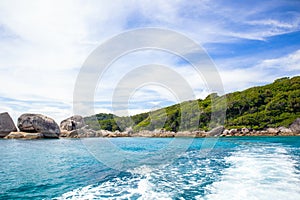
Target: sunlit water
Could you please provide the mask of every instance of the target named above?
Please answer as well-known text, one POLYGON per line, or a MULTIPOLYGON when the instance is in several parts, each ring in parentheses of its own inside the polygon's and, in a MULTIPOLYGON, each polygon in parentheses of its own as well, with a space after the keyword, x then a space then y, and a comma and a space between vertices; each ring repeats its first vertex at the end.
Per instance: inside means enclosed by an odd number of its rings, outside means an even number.
MULTIPOLYGON (((0 199, 123 199, 267 199, 276 200, 300 199, 300 137, 245 137, 241 138, 220 138, 212 150, 207 151, 202 148, 204 139, 195 139, 186 152, 181 152, 173 161, 157 160, 151 164, 138 164, 134 167, 129 167, 119 171, 106 166, 97 160, 85 146, 89 143, 100 145, 103 138, 85 139, 84 141, 75 139, 45 140, 26 141, 22 140, 0 140, 0 152, 1 157, 0 168, 0 199)), ((113 138, 109 140, 124 151, 133 152, 154 152, 169 144, 172 139, 168 138, 113 138)), ((105 151, 102 146, 100 151, 105 151)))

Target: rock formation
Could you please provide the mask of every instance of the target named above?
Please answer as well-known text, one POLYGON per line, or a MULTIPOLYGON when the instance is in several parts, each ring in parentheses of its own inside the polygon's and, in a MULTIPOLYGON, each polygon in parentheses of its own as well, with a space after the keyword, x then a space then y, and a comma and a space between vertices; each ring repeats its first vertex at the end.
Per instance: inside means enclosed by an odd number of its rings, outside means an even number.
POLYGON ((61 130, 65 130, 70 131, 79 129, 85 126, 86 126, 86 125, 82 116, 78 115, 75 115, 71 117, 64 120, 60 123, 60 128, 61 130))
POLYGON ((83 117, 79 115, 75 115, 71 117, 64 120, 60 123, 60 127, 61 131, 60 137, 76 138, 87 137, 98 137, 101 135, 96 132, 96 131, 89 128, 88 127, 85 123, 83 117))
POLYGON ((223 133, 224 129, 224 127, 223 126, 219 126, 219 127, 214 128, 207 133, 207 136, 211 136, 215 137, 219 136, 223 133))
POLYGON ((291 131, 294 133, 299 134, 300 132, 300 118, 297 118, 290 126, 291 131))
POLYGON ((12 119, 8 113, 6 112, 2 113, 0 113, 0 138, 7 136, 10 132, 17 131, 17 129, 12 119))
POLYGON ((39 139, 43 137, 44 136, 40 133, 36 133, 20 132, 11 132, 10 134, 5 137, 5 139, 39 139))
POLYGON ((22 114, 18 119, 18 127, 22 132, 33 133, 41 133, 44 138, 58 138, 60 131, 58 124, 52 119, 46 116, 39 114, 22 114))
POLYGON ((152 131, 144 130, 136 132, 130 127, 126 128, 125 131, 121 132, 117 130, 113 132, 105 130, 99 130, 97 131, 89 128, 84 121, 84 117, 77 115, 73 116, 61 121, 60 128, 54 120, 46 116, 39 114, 23 114, 18 119, 18 127, 21 131, 17 133, 17 129, 13 121, 7 112, 4 113, 0 113, 0 137, 8 139, 28 139, 51 138, 65 137, 70 138, 100 137, 212 137, 243 136, 285 136, 296 135, 300 136, 300 118, 297 118, 290 126, 290 128, 283 127, 273 128, 267 128, 263 130, 254 130, 251 128, 226 129, 222 126, 217 127, 207 132, 199 130, 191 131, 181 131, 175 132, 162 129, 157 129, 152 131))

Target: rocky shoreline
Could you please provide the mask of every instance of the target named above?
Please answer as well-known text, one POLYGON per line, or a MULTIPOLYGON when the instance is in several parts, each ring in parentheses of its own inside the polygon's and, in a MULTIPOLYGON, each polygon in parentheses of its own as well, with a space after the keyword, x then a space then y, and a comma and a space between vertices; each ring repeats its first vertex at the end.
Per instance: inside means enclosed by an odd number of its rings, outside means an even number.
POLYGON ((62 121, 59 126, 54 120, 49 117, 39 114, 22 114, 18 119, 16 127, 12 119, 6 111, 5 113, 0 113, 0 138, 9 139, 31 139, 54 138, 78 138, 101 137, 200 137, 198 138, 207 137, 224 137, 247 136, 300 136, 300 118, 298 118, 291 124, 289 128, 284 127, 272 128, 268 128, 264 130, 254 130, 249 128, 233 129, 227 129, 222 126, 217 127, 207 132, 199 130, 197 131, 186 131, 174 132, 162 130, 147 131, 146 130, 135 132, 130 128, 126 128, 126 130, 122 132, 117 131, 113 132, 105 130, 100 130, 96 131, 91 129, 86 125, 82 116, 76 115, 62 121))

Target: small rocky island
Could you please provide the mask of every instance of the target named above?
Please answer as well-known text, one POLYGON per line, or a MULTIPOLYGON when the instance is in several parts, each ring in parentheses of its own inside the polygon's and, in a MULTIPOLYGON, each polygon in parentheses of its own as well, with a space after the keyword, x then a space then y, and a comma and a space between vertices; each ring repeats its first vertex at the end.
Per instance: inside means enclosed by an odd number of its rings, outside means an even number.
POLYGON ((289 128, 284 127, 272 128, 268 128, 264 130, 254 130, 249 128, 233 129, 227 129, 222 126, 217 127, 207 132, 199 130, 195 131, 184 131, 176 132, 161 130, 148 131, 146 130, 134 132, 132 128, 126 128, 126 130, 122 132, 118 131, 113 132, 105 130, 100 130, 96 131, 90 128, 85 122, 83 117, 78 115, 73 116, 62 121, 59 126, 52 118, 39 114, 28 114, 30 113, 23 114, 17 119, 17 128, 9 114, 6 112, 4 113, 0 113, 0 138, 11 139, 20 139, 63 138, 75 138, 98 137, 217 137, 240 136, 300 136, 300 118, 298 118, 291 124, 289 128))

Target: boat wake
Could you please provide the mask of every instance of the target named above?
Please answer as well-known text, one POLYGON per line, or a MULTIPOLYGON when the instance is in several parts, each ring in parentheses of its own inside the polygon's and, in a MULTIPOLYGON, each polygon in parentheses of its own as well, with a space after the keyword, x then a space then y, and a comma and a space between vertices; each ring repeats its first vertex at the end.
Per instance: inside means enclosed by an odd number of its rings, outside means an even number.
POLYGON ((272 200, 277 199, 293 200, 300 199, 300 176, 299 171, 296 170, 296 162, 289 154, 286 148, 278 146, 272 146, 264 147, 266 146, 255 145, 255 146, 236 152, 231 156, 226 158, 226 162, 230 163, 231 167, 225 170, 224 170, 221 181, 215 182, 206 188, 212 192, 203 199, 212 199, 225 200, 229 199, 233 200, 238 199, 246 199, 257 200, 268 199, 272 200))
POLYGON ((201 199, 205 200, 216 199, 249 199, 254 200, 269 199, 273 200, 278 199, 293 200, 300 199, 300 174, 296 167, 296 162, 290 154, 286 147, 272 144, 268 145, 265 144, 261 145, 243 145, 239 147, 233 152, 225 152, 223 151, 213 152, 205 157, 201 156, 200 151, 190 151, 179 157, 177 161, 171 164, 156 166, 142 166, 123 172, 107 180, 96 185, 91 185, 73 190, 64 194, 56 199, 150 199, 201 199))

